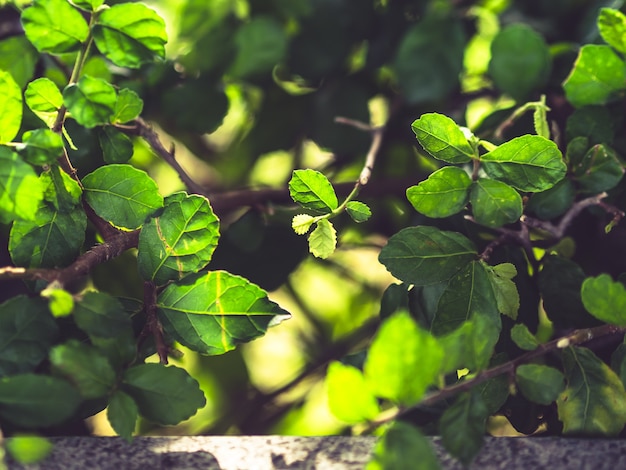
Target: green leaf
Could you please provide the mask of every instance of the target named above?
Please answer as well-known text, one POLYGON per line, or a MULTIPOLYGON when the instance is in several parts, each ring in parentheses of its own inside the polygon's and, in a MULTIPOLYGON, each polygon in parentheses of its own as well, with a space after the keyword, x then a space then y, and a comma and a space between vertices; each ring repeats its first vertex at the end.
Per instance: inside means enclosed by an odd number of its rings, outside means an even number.
POLYGON ((549 189, 564 177, 567 169, 562 157, 561 153, 555 143, 540 136, 534 135, 525 135, 513 139, 499 146, 494 150, 481 157, 482 167, 489 176, 508 184, 521 191, 539 192, 549 189))
POLYGON ((33 45, 41 52, 47 52, 55 54, 60 54, 77 50, 89 35, 89 28, 85 20, 80 13, 65 0, 35 0, 33 5, 23 10, 21 20, 26 36, 33 45))
POLYGON ((414 425, 401 421, 395 421, 385 432, 376 445, 373 452, 372 459, 366 466, 366 470, 439 470, 441 467, 428 439, 414 425))
POLYGON ((71 3, 80 8, 86 11, 91 12, 95 12, 98 8, 104 4, 104 0, 71 0, 71 3))
POLYGON ((0 305, 0 376, 9 375, 32 371, 47 357, 48 351, 58 335, 58 328, 47 308, 46 302, 36 298, 30 298, 20 295, 10 299, 0 305))
POLYGON ((157 301, 159 316, 166 332, 181 343, 198 352, 212 355, 224 353, 235 348, 237 344, 249 341, 265 334, 268 327, 273 326, 290 315, 268 299, 265 291, 241 277, 222 271, 211 271, 192 274, 177 282, 169 285, 159 294, 157 301))
POLYGON ((78 182, 71 177, 68 173, 61 171, 59 165, 51 165, 48 171, 43 172, 40 176, 41 183, 44 187, 44 200, 56 209, 65 213, 82 208, 82 189, 78 182))
POLYGON ((111 120, 112 124, 123 123, 121 124, 137 119, 143 110, 143 101, 138 94, 131 90, 126 88, 124 88, 119 91, 115 106, 114 114, 111 120))
POLYGON ((483 263, 493 290, 499 312, 515 320, 517 317, 520 305, 520 298, 516 284, 511 279, 517 275, 517 271, 514 265, 510 263, 503 263, 493 267, 489 266, 485 263, 483 263))
POLYGON ((53 316, 57 318, 69 316, 73 312, 74 306, 74 299, 71 293, 61 288, 54 287, 54 283, 50 283, 45 289, 40 292, 41 297, 48 299, 48 307, 53 316))
POLYGON ((484 178, 480 178, 473 183, 470 196, 470 200, 475 221, 482 225, 493 228, 497 228, 509 223, 513 223, 519 220, 523 210, 522 199, 519 193, 509 185, 500 181, 484 178))
POLYGON ((32 374, 22 374, 0 379, 0 419, 22 428, 40 428, 61 424, 73 415, 81 401, 79 394, 68 382, 59 378, 32 374))
POLYGON ((562 373, 558 370, 548 366, 536 364, 524 364, 516 368, 516 381, 520 390, 525 397, 532 402, 544 405, 549 405, 554 402, 565 389, 565 379, 562 373))
POLYGON ((37 129, 32 131, 26 131, 23 135, 23 143, 18 148, 26 161, 34 165, 46 165, 54 162, 63 155, 63 151, 64 147, 62 139, 60 135, 48 129, 37 129))
POLYGON ((360 223, 367 221, 372 215, 371 210, 367 205, 361 202, 357 201, 349 201, 346 206, 346 211, 355 222, 360 223))
POLYGON ((326 177, 320 172, 310 169, 304 170, 294 170, 293 175, 289 183, 289 189, 292 199, 307 209, 322 213, 329 213, 338 208, 338 201, 333 187, 326 177))
POLYGON ((308 238, 309 246, 309 251, 316 257, 324 259, 330 256, 335 251, 337 240, 336 231, 332 223, 327 219, 322 219, 317 222, 317 226, 311 233, 308 238))
POLYGON ((564 370, 567 382, 567 387, 557 400, 558 417, 563 423, 563 433, 590 436, 615 436, 622 430, 626 421, 626 393, 623 385, 618 376, 603 362, 588 349, 577 347, 569 347, 563 351, 563 358, 564 370))
POLYGON ((115 112, 115 106, 117 99, 117 95, 114 87, 106 81, 102 79, 92 77, 84 74, 77 83, 68 85, 63 91, 63 97, 64 103, 73 118, 81 125, 88 128, 92 128, 99 125, 108 124, 112 118, 115 112))
POLYGON ((256 16, 236 30, 235 41, 237 48, 237 53, 230 70, 233 76, 241 78, 258 76, 264 74, 269 74, 276 65, 283 61, 288 49, 289 39, 282 24, 274 18, 267 16, 256 16))
POLYGON ((605 42, 621 53, 626 53, 626 17, 623 13, 616 9, 608 8, 601 8, 598 18, 598 28, 601 35, 605 42))
POLYGON ((185 369, 153 363, 134 366, 124 372, 122 388, 124 392, 134 399, 141 415, 152 422, 162 425, 174 425, 193 416, 197 411, 207 403, 203 393, 200 389, 197 381, 190 376, 185 369))
POLYGON ((116 382, 116 373, 105 356, 92 346, 81 343, 75 339, 51 348, 49 358, 56 372, 65 378, 77 388, 83 398, 88 399, 103 397, 112 391, 116 382))
POLYGON ((112 395, 107 408, 107 417, 110 424, 113 429, 117 434, 128 442, 131 442, 139 411, 136 403, 129 395, 117 389, 112 395))
POLYGON ((39 60, 39 54, 25 36, 21 35, 16 35, 0 40, 0 69, 10 73, 20 88, 23 89, 32 78, 34 74, 36 66, 39 60))
POLYGON ((299 214, 294 216, 292 220, 292 227, 295 233, 299 235, 303 235, 307 233, 314 221, 314 217, 307 214, 299 214))
POLYGON ((165 58, 165 50, 164 46, 167 41, 167 36, 163 19, 153 10, 142 4, 134 3, 132 4, 120 4, 114 5, 102 12, 93 28, 94 41, 99 51, 116 65, 121 67, 138 68, 142 65, 154 61, 156 57, 165 58))
POLYGON ((586 137, 588 141, 581 150, 583 154, 588 149, 589 145, 602 144, 609 144, 613 141, 615 132, 615 119, 609 108, 605 106, 594 105, 596 106, 586 106, 576 109, 567 119, 565 136, 569 146, 575 138, 586 137))
POLYGON ((606 191, 615 187, 621 180, 624 174, 624 168, 622 164, 619 160, 614 150, 602 144, 596 144, 588 151, 583 158, 573 169, 575 177, 585 192, 596 193, 606 191))
POLYGON ((29 220, 34 220, 35 216, 43 198, 43 187, 32 166, 24 162, 17 153, 13 152, 8 148, 0 146, 0 222, 6 224, 16 219, 29 220))
POLYGON ((130 317, 124 310, 120 302, 116 299, 105 293, 95 292, 88 292, 83 295, 81 300, 76 304, 74 312, 74 319, 77 326, 91 337, 109 338, 117 336, 123 333, 131 327, 130 317))
POLYGON ((104 160, 107 164, 122 164, 127 162, 133 156, 134 150, 133 142, 131 140, 127 135, 115 128, 110 126, 106 126, 98 130, 98 137, 104 160))
POLYGON ((581 48, 573 68, 563 85, 568 101, 577 107, 596 104, 605 104, 617 93, 626 88, 626 66, 623 60, 609 46, 601 45, 586 44, 581 48))
POLYGON ((469 162, 476 153, 461 130, 455 122, 447 116, 435 113, 429 113, 423 115, 418 119, 412 123, 412 128, 419 142, 422 146, 429 154, 438 159, 450 163, 462 163, 469 162))
POLYGON ((420 286, 448 280, 478 256, 471 241, 461 234, 454 232, 442 231, 434 227, 426 226, 406 228, 392 236, 379 255, 379 261, 397 278, 405 282, 420 286))
POLYGON ((344 422, 350 424, 357 424, 373 419, 379 414, 380 410, 376 399, 370 390, 361 371, 353 366, 347 365, 334 361, 329 365, 326 377, 327 396, 329 408, 335 417, 344 422))
POLYGON ((523 324, 515 324, 511 330, 510 334, 513 342, 520 348, 524 350, 531 351, 535 349, 539 346, 539 342, 533 334, 529 330, 527 326, 523 324))
POLYGON ((465 207, 469 199, 469 188, 472 182, 471 179, 464 170, 454 167, 444 167, 430 174, 427 180, 423 181, 417 185, 408 188, 406 194, 409 201, 417 211, 429 217, 436 218, 448 217, 457 213, 465 207))
POLYGON ((606 323, 622 326, 626 326, 626 289, 621 282, 614 282, 609 274, 602 274, 596 277, 592 277, 588 278, 582 283, 581 294, 582 301, 585 307, 593 316, 606 323))
POLYGON ((418 402, 422 397, 428 387, 435 383, 442 371, 445 352, 437 340, 427 332, 419 328, 409 314, 405 312, 399 312, 386 319, 382 324, 370 347, 364 366, 364 372, 366 381, 373 394, 379 397, 388 399, 399 404, 409 406, 418 402))
POLYGON ((148 217, 163 206, 163 197, 159 194, 156 182, 150 178, 146 172, 124 164, 111 164, 97 169, 83 178, 82 182, 84 186, 85 198, 87 202, 99 216, 117 226, 129 229, 135 229, 141 226, 148 217))
POLYGON ((0 144, 10 142, 15 138, 20 128, 22 120, 22 95, 20 87, 15 81, 10 73, 0 69, 0 108, 2 111, 0 114, 0 144))
POLYGON ((616 372, 622 383, 626 385, 626 343, 622 342, 615 350, 611 356, 611 361, 610 365, 612 370, 616 372))
POLYGON ((53 449, 53 444, 46 438, 38 436, 29 436, 16 436, 6 439, 5 444, 7 453, 17 462, 23 465, 34 464, 41 461, 49 455, 53 449))
POLYGON ((570 179, 564 178, 553 187, 543 192, 532 194, 526 208, 534 213, 539 218, 545 220, 549 220, 562 215, 569 209, 574 201, 576 192, 573 184, 570 179))
POLYGON ((486 420, 489 414, 487 407, 481 395, 475 392, 461 394, 453 405, 448 408, 442 415, 439 422, 439 431, 441 435, 443 447, 467 467, 481 449, 486 428, 486 420))
POLYGON ((489 73, 493 79, 495 84, 498 88, 518 101, 523 101, 534 91, 540 89, 546 82, 549 77, 551 66, 551 56, 548 46, 541 35, 525 24, 512 24, 502 29, 494 38, 491 47, 491 59, 489 63, 489 73))
POLYGON ((58 110, 63 106, 63 96, 55 83, 47 78, 38 78, 28 84, 24 94, 25 101, 27 105, 48 127, 52 127, 57 117, 58 110))
POLYGON ((190 273, 196 272, 206 266, 211 259, 219 238, 219 222, 212 210, 208 200, 204 196, 176 193, 166 199, 164 210, 156 216, 149 219, 141 229, 138 247, 138 261, 139 273, 144 279, 153 281, 156 285, 162 285, 171 280, 178 280, 190 273))

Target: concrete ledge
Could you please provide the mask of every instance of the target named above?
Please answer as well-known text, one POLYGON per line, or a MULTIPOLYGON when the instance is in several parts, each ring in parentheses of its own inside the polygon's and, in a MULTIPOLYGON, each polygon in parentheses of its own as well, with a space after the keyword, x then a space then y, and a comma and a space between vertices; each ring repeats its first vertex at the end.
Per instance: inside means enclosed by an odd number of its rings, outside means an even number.
MULTIPOLYGON (((204 436, 200 437, 138 437, 130 445, 118 438, 77 437, 53 438, 54 450, 45 460, 35 465, 23 466, 11 462, 8 469, 73 470, 155 470, 159 469, 212 470, 260 470, 281 469, 351 470, 362 469, 369 459, 376 438, 339 436, 319 437, 248 436, 204 436)), ((533 470, 547 468, 552 470, 573 469, 613 470, 626 468, 626 440, 602 440, 555 438, 495 438, 487 437, 482 451, 470 468, 479 469, 533 470)), ((438 438, 433 438, 433 446, 442 460, 442 468, 455 470, 463 467, 443 452, 438 438)))

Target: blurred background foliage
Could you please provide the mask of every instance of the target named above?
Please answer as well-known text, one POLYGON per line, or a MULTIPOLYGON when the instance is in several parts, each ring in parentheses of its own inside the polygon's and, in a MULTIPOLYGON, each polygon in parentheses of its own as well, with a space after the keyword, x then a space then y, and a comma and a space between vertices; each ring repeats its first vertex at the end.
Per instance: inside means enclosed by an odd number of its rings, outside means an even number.
MULTIPOLYGON (((382 293, 393 280, 376 258, 388 235, 421 220, 405 199, 405 189, 425 178, 437 164, 418 150, 410 124, 423 113, 434 111, 447 114, 479 135, 488 135, 516 105, 546 94, 555 121, 563 133, 570 109, 563 99, 562 82, 571 68, 580 44, 600 40, 594 23, 600 7, 623 8, 620 0, 190 0, 147 0, 165 18, 168 29, 167 61, 133 72, 113 68, 100 57, 91 58, 84 71, 137 91, 145 102, 144 117, 157 128, 166 146, 173 141, 180 164, 207 190, 222 221, 222 237, 211 266, 242 275, 271 292, 271 297, 292 314, 292 319, 273 329, 263 338, 222 356, 203 357, 185 349, 175 364, 185 366, 200 383, 209 404, 188 422, 164 430, 142 422, 141 432, 149 434, 274 433, 308 435, 340 433, 348 427, 331 416, 325 400, 324 365, 333 358, 361 364, 364 346, 377 326, 382 293), (294 234, 289 223, 294 214, 285 189, 293 168, 318 168, 347 193, 360 172, 371 139, 367 133, 333 122, 338 115, 387 128, 372 180, 361 196, 372 208, 373 218, 361 225, 337 221, 340 237, 339 250, 326 261, 308 256, 306 240, 294 234)), ((132 267, 132 252, 99 267, 94 275, 95 286, 119 296, 141 297, 128 286, 142 286, 132 267)), ((138 139, 132 163, 149 172, 165 195, 184 188, 175 172, 138 139)), ((0 67, 23 67, 26 81, 35 70, 62 84, 64 63, 36 64, 37 54, 14 57, 1 53, 6 41, 26 41, 5 31, 0 46, 0 67)), ((81 174, 89 173, 101 161, 95 132, 68 128, 80 150, 70 156, 81 174)), ((92 423, 95 434, 109 434, 105 419, 94 418, 92 423)), ((10 25, 14 10, 6 5, 0 12, 3 24, 10 25)), ((533 129, 530 122, 522 119, 510 133, 533 129)), ((451 227, 464 221, 454 217, 437 224, 451 227)))

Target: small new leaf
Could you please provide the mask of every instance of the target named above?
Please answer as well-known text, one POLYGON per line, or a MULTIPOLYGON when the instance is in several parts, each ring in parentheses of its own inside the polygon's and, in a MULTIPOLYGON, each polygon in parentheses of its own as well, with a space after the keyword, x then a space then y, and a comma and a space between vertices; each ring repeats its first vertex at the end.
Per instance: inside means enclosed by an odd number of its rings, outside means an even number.
POLYGON ((620 326, 626 326, 626 289, 621 282, 614 282, 609 274, 602 274, 596 277, 586 278, 582 285, 581 292, 582 301, 585 309, 595 317, 604 322, 620 326))
POLYGON ((326 177, 320 172, 310 169, 304 170, 295 170, 289 184, 289 188, 290 194, 293 200, 301 205, 305 208, 322 213, 330 213, 338 207, 338 201, 333 187, 326 177))
POLYGON ((526 325, 522 324, 515 324, 511 330, 510 334, 513 341, 518 347, 524 350, 530 351, 536 349, 539 345, 539 343, 535 336, 531 333, 526 325))
POLYGON ((56 119, 57 113, 59 109, 63 104, 63 97, 60 90, 53 81, 47 78, 39 78, 29 83, 24 93, 25 101, 27 105, 48 127, 52 127, 56 119))
POLYGON ((329 257, 335 250, 337 242, 336 230, 331 222, 327 219, 322 219, 317 222, 317 226, 309 236, 308 240, 309 244, 309 251, 316 257, 324 259, 329 257))
POLYGON ((308 232, 315 218, 307 214, 299 214, 294 216, 292 220, 292 227, 295 233, 299 235, 303 235, 308 232))
POLYGON ((372 215, 371 210, 367 205, 361 202, 357 201, 349 201, 346 206, 346 211, 355 222, 360 223, 367 221, 372 215))

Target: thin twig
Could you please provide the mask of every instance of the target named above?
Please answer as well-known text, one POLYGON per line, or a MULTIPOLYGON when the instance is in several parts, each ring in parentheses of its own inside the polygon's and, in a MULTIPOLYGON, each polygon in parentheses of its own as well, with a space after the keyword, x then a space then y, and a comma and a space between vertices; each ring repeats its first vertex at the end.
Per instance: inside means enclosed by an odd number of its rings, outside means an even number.
POLYGON ((381 145, 384 132, 384 127, 374 127, 362 122, 343 117, 336 117, 335 122, 348 125, 360 130, 366 131, 372 135, 372 141, 366 157, 365 162, 357 182, 358 186, 364 186, 369 182, 378 153, 381 145))

